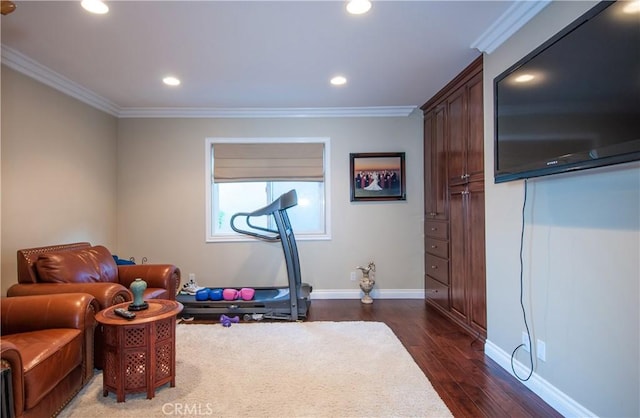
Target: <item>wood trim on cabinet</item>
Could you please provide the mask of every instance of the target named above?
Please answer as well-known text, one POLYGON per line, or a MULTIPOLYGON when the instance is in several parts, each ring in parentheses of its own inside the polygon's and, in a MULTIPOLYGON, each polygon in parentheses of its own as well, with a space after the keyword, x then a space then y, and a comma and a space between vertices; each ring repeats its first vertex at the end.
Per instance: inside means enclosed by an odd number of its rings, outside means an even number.
POLYGON ((486 338, 486 284, 484 230, 484 175, 483 82, 482 56, 480 56, 433 97, 421 107, 425 114, 424 133, 425 151, 424 155, 425 207, 424 231, 425 237, 425 301, 436 308, 471 335, 482 339, 486 338))

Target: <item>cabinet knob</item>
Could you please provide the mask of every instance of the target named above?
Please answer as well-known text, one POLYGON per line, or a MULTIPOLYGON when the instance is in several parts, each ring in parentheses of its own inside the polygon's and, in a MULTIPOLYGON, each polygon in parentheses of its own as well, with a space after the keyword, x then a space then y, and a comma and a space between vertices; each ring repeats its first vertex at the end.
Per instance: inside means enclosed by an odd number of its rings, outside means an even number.
POLYGON ((429 216, 435 217, 437 214, 436 212, 431 212, 430 211, 429 216))
POLYGON ((438 246, 436 245, 431 245, 431 248, 434 249, 438 248, 438 246))
POLYGON ((433 227, 432 226, 431 231, 437 231, 438 228, 437 227, 433 227))
POLYGON ((437 266, 433 265, 432 264, 431 269, 435 269, 434 270, 438 268, 437 266))

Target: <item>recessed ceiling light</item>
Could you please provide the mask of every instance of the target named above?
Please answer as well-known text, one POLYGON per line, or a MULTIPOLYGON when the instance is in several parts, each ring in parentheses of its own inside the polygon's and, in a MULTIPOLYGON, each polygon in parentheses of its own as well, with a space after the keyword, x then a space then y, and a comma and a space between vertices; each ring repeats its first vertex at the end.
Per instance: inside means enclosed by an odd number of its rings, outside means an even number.
POLYGON ((108 13, 109 7, 101 0, 82 0, 81 5, 83 8, 91 13, 98 14, 104 14, 108 13))
POLYGON ((640 13, 640 0, 635 0, 637 1, 632 1, 625 5, 623 9, 624 12, 630 14, 636 13, 640 13))
POLYGON ((177 78, 173 76, 168 76, 163 78, 163 83, 170 86, 177 86, 181 84, 181 81, 177 78))
POLYGON ((347 4, 346 9, 350 14, 354 14, 356 15, 363 14, 369 11, 371 7, 371 2, 368 0, 350 0, 347 4))
POLYGON ((342 85, 346 84, 347 81, 345 77, 341 76, 334 76, 330 81, 331 84, 334 85, 342 85))
POLYGON ((535 78, 533 75, 529 74, 522 74, 514 79, 514 81, 521 83, 529 82, 535 78))

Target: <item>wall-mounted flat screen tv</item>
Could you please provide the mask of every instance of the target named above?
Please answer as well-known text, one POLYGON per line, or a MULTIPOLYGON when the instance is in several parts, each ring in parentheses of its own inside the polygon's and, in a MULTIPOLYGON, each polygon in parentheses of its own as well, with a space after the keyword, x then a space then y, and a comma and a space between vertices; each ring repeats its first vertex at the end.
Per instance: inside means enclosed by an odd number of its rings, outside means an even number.
POLYGON ((494 79, 495 121, 495 183, 640 160, 640 14, 630 9, 634 2, 619 1, 600 3, 542 45, 494 79))

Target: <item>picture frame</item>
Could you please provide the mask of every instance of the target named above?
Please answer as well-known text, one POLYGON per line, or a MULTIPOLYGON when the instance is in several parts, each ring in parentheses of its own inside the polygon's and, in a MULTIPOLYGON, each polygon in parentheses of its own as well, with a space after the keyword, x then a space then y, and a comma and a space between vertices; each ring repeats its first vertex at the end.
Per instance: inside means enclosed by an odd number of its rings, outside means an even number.
POLYGON ((405 152, 386 152, 384 153, 350 153, 350 193, 352 202, 363 201, 383 201, 406 200, 405 152))

